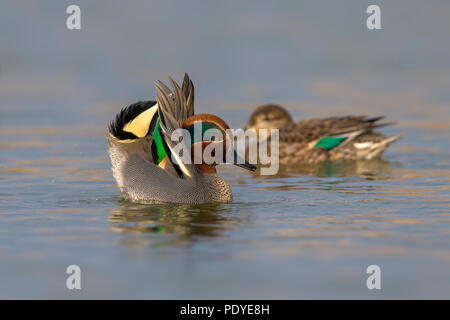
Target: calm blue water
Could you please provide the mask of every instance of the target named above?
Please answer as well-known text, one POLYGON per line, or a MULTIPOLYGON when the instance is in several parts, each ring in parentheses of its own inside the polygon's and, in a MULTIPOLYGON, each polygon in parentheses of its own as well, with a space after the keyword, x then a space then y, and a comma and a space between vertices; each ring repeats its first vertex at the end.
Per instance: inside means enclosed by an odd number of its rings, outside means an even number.
POLYGON ((450 298, 450 150, 450 63, 449 2, 377 1, 382 10, 382 31, 368 31, 365 27, 365 1, 317 1, 247 2, 165 1, 107 2, 76 1, 82 12, 82 29, 76 32, 65 29, 67 3, 16 1, 2 4, 0 15, 0 298, 450 298), (383 160, 349 165, 329 164, 312 167, 285 168, 276 176, 259 177, 231 167, 220 168, 221 175, 230 183, 235 197, 233 203, 201 206, 132 204, 122 200, 111 174, 106 145, 106 125, 123 105, 156 96, 152 81, 172 75, 179 80, 187 70, 196 85, 196 111, 218 114, 233 127, 243 126, 253 108, 262 103, 277 102, 287 107, 296 118, 352 114, 385 115, 398 125, 382 129, 387 135, 404 134, 384 155, 383 160), (374 263, 382 267, 382 291, 366 289, 366 267, 374 263), (82 269, 82 290, 66 290, 66 268, 73 263, 82 269))

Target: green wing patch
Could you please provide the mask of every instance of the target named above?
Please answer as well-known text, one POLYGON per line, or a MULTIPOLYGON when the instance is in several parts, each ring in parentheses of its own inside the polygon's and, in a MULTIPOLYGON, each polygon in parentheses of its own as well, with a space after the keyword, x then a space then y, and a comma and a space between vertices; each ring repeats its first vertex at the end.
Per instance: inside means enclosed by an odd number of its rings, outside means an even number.
POLYGON ((154 134, 154 140, 156 144, 157 153, 158 157, 158 163, 159 163, 164 159, 167 154, 167 153, 164 147, 163 140, 160 130, 161 129, 160 124, 160 119, 158 119, 158 122, 157 122, 154 134))
POLYGON ((320 147, 327 150, 330 150, 340 145, 343 141, 347 139, 347 137, 323 137, 325 138, 321 138, 314 146, 314 148, 316 148, 320 147))

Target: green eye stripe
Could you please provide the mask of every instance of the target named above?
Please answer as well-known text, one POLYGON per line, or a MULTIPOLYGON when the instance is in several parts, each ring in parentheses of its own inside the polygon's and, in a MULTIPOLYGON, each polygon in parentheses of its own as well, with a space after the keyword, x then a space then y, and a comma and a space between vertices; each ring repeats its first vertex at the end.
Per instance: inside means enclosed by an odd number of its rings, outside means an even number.
POLYGON ((193 144, 196 142, 203 141, 203 137, 206 131, 210 129, 217 129, 221 131, 219 127, 216 124, 208 122, 202 122, 202 133, 200 139, 201 140, 196 141, 195 138, 199 139, 197 138, 199 137, 195 137, 194 130, 195 125, 194 124, 188 127, 187 130, 189 131, 191 138, 191 144, 193 144))

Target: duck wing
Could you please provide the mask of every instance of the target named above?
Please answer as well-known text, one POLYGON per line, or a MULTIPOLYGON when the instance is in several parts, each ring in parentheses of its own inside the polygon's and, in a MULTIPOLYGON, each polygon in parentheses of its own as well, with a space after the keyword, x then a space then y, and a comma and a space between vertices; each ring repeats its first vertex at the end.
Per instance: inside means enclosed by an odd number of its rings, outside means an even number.
MULTIPOLYGON (((156 101, 140 101, 123 108, 109 125, 109 133, 114 139, 127 144, 128 148, 145 155, 145 159, 176 175, 182 174, 182 170, 178 173, 167 156, 170 151, 166 143, 164 135, 162 131, 160 113, 160 109, 156 101)), ((187 74, 185 74, 182 87, 182 91, 185 102, 180 110, 185 110, 186 115, 177 114, 176 117, 181 118, 188 117, 194 114, 194 87, 192 82, 187 74)))
POLYGON ((339 146, 343 146, 361 135, 371 133, 373 129, 392 124, 390 123, 379 123, 379 121, 385 117, 377 117, 369 118, 366 116, 347 116, 343 117, 333 117, 322 119, 314 119, 304 120, 297 123, 281 129, 279 133, 280 142, 286 142, 299 143, 316 147, 320 147, 329 150, 339 146))
MULTIPOLYGON (((194 165, 183 160, 182 156, 175 148, 178 143, 186 143, 184 150, 190 150, 190 146, 185 142, 173 141, 172 136, 176 130, 182 128, 182 124, 188 117, 194 113, 194 88, 192 83, 186 73, 183 83, 183 89, 179 87, 177 83, 170 77, 169 77, 173 90, 172 92, 163 82, 159 81, 155 82, 155 86, 157 90, 157 101, 161 130, 165 145, 166 145, 169 159, 171 161, 180 177, 185 178, 189 178, 194 176, 196 169, 194 165)), ((186 158, 190 158, 190 151, 186 158)))

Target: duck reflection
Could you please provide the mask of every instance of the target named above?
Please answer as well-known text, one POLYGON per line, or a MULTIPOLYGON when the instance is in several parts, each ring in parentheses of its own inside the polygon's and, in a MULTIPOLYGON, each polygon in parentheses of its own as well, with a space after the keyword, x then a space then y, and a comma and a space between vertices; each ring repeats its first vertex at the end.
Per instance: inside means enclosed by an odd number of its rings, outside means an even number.
POLYGON ((315 164, 299 164, 288 166, 280 165, 278 173, 276 175, 268 176, 262 176, 254 175, 255 178, 261 177, 265 178, 279 178, 288 177, 297 174, 310 175, 320 177, 331 177, 354 176, 360 177, 369 180, 384 180, 388 179, 388 175, 392 172, 392 164, 382 159, 375 159, 371 160, 361 160, 355 161, 333 162, 329 161, 315 164))
POLYGON ((113 224, 111 230, 117 232, 130 233, 140 233, 167 234, 178 235, 177 240, 188 241, 193 239, 198 236, 211 237, 216 237, 222 235, 224 231, 230 229, 233 224, 240 223, 239 218, 233 218, 231 214, 230 206, 226 204, 207 204, 195 205, 173 204, 138 204, 125 201, 120 201, 117 208, 112 209, 108 220, 113 224))

